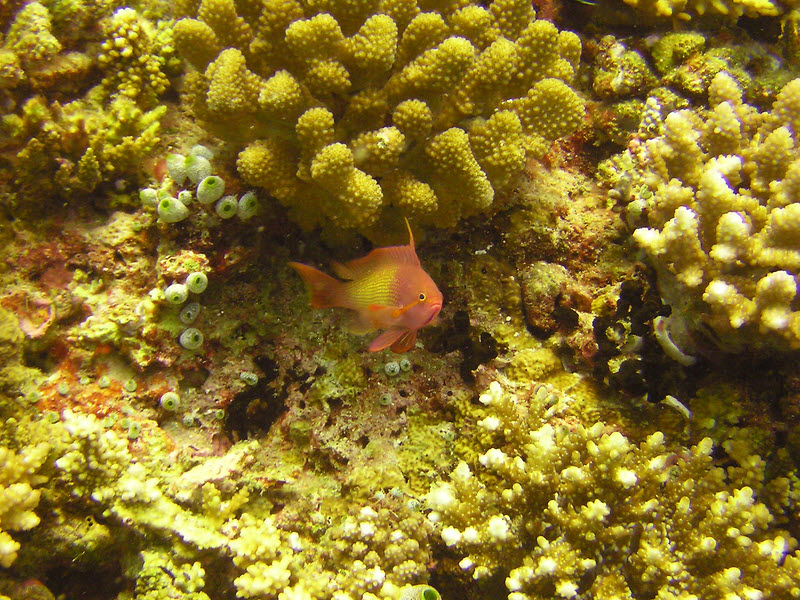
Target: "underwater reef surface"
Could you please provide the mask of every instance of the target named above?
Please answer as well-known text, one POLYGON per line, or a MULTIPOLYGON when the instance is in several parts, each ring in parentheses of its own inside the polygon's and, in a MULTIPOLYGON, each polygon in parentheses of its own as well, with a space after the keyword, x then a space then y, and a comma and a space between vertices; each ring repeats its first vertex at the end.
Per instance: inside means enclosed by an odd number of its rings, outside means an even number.
POLYGON ((800 11, 796 2, 619 1, 317 0, 13 0, 0 4, 0 553, 0 600, 42 598, 125 600, 254 598, 267 600, 792 599, 800 597, 800 11), (290 260, 329 270, 379 247, 408 244, 407 217, 422 266, 445 296, 439 320, 424 327, 408 353, 373 352, 346 310, 313 309, 290 260))

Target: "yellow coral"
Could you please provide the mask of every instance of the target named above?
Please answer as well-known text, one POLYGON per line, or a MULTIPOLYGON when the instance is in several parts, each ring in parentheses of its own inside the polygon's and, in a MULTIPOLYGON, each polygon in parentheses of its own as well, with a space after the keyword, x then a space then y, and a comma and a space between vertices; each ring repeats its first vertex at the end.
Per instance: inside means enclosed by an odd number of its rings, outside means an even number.
POLYGON ((397 25, 388 15, 378 14, 372 16, 366 20, 356 35, 347 39, 344 45, 344 50, 348 63, 360 71, 363 78, 369 79, 382 76, 386 72, 390 70, 394 63, 397 46, 397 25))
POLYGON ((234 0, 202 0, 198 9, 198 17, 212 29, 220 43, 224 47, 246 48, 252 38, 252 30, 246 21, 237 14, 234 0))
POLYGON ((289 202, 297 195, 298 183, 295 177, 295 153, 289 145, 273 139, 259 140, 249 145, 239 154, 237 164, 238 170, 247 181, 256 186, 263 187, 281 201, 285 203, 289 202))
POLYGON ((797 103, 800 92, 800 79, 789 83, 779 94, 771 112, 760 113, 741 101, 741 93, 731 77, 720 72, 709 86, 712 105, 708 111, 677 110, 666 117, 663 135, 646 141, 639 154, 641 182, 648 191, 647 200, 649 227, 638 228, 633 235, 662 272, 662 289, 671 305, 681 308, 681 317, 695 322, 699 319, 714 329, 722 346, 735 350, 746 344, 779 348, 800 348, 800 311, 796 311, 796 274, 800 266, 800 205, 794 196, 800 180, 800 164, 796 159, 797 135, 792 126, 800 122, 797 103))
POLYGON ((426 156, 431 160, 431 167, 436 173, 438 183, 435 188, 440 201, 447 204, 439 208, 449 223, 455 223, 460 217, 477 213, 487 208, 492 202, 494 193, 490 183, 471 151, 468 136, 461 128, 451 128, 431 138, 425 148, 426 156))
POLYGON ((396 105, 392 114, 392 119, 395 125, 408 137, 416 139, 423 139, 429 135, 431 131, 433 123, 433 115, 428 105, 423 101, 416 99, 412 99, 401 102, 396 105))
POLYGON ((718 15, 734 20, 744 15, 751 17, 766 16, 778 16, 786 10, 786 3, 778 2, 771 0, 624 0, 624 2, 634 8, 644 16, 651 19, 663 19, 673 17, 683 20, 690 20, 693 16, 718 15))
POLYGON ((470 144, 477 160, 485 172, 493 186, 498 189, 504 188, 511 180, 513 176, 523 168, 526 157, 523 141, 522 126, 518 116, 513 111, 498 111, 485 121, 477 120, 471 127, 469 133, 470 144))
POLYGON ((543 155, 552 141, 574 131, 583 116, 583 103, 569 86, 580 56, 579 38, 536 18, 530 4, 521 0, 496 0, 486 8, 464 0, 422 5, 413 0, 363 1, 354 3, 326 0, 303 3, 293 0, 235 3, 231 0, 202 0, 196 23, 186 19, 176 30, 177 42, 194 65, 202 69, 217 37, 220 45, 229 45, 210 61, 203 75, 188 75, 185 86, 198 115, 224 138, 249 144, 240 163, 240 172, 251 185, 266 185, 303 223, 359 229, 375 222, 388 204, 438 226, 452 225, 461 217, 490 209, 494 196, 522 170, 526 157, 543 155), (221 14, 238 29, 243 16, 251 26, 224 41, 215 23, 221 14), (274 177, 290 172, 283 160, 296 159, 295 184, 279 183, 274 177))
POLYGON ((50 13, 46 7, 38 2, 29 2, 15 16, 7 33, 4 46, 15 53, 24 66, 31 67, 53 58, 61 51, 62 46, 51 30, 52 25, 50 13))
POLYGON ((98 57, 98 62, 107 72, 102 83, 103 87, 111 93, 117 92, 133 99, 145 96, 147 102, 151 103, 167 89, 169 82, 162 70, 164 60, 159 52, 154 51, 155 42, 155 32, 150 30, 149 23, 141 18, 136 11, 130 8, 124 8, 118 10, 104 22, 104 34, 107 38, 101 45, 101 51, 98 57))
POLYGON ((209 83, 207 97, 208 109, 215 113, 239 115, 245 113, 252 113, 258 108, 259 100, 259 81, 256 75, 248 70, 245 57, 238 49, 229 48, 222 51, 208 67, 206 73, 209 83))
POLYGON ((583 101, 571 88, 558 79, 546 79, 536 83, 525 97, 508 103, 518 115, 525 135, 524 144, 528 154, 537 157, 543 156, 553 141, 576 129, 580 122, 583 110, 583 101))
POLYGON ((350 143, 355 159, 356 166, 375 177, 386 175, 398 166, 401 155, 405 148, 406 144, 404 135, 395 127, 385 127, 378 130, 368 131, 358 136, 350 143))
POLYGON ((218 55, 222 48, 215 33, 208 24, 196 19, 185 18, 177 21, 174 27, 174 35, 177 48, 181 55, 193 65, 196 69, 204 71, 210 62, 218 55))
POLYGON ((350 148, 340 143, 334 143, 324 147, 315 155, 311 165, 311 175, 313 180, 337 200, 337 206, 342 210, 330 214, 331 219, 345 223, 353 223, 358 227, 366 227, 373 223, 377 217, 383 198, 381 188, 374 179, 354 166, 354 158, 350 148))
POLYGON ((471 462, 461 461, 450 474, 450 481, 434 484, 426 498, 444 544, 462 555, 458 568, 478 580, 504 574, 510 600, 529 600, 557 595, 568 599, 580 593, 597 597, 651 598, 655 597, 792 596, 797 590, 800 562, 796 539, 773 525, 773 516, 758 495, 763 485, 764 463, 758 456, 741 455, 743 467, 726 471, 712 463, 713 441, 705 437, 669 465, 674 456, 663 433, 654 431, 638 444, 602 422, 588 421, 579 409, 573 408, 574 399, 547 385, 532 385, 526 376, 518 383, 493 381, 479 399, 487 409, 462 430, 481 451, 471 462))
POLYGON ((23 449, 19 454, 7 448, 0 446, 0 567, 9 568, 15 560, 20 546, 7 531, 24 531, 35 527, 40 521, 39 517, 33 512, 38 504, 40 493, 33 488, 44 483, 47 478, 35 474, 48 456, 50 445, 44 443, 23 449))

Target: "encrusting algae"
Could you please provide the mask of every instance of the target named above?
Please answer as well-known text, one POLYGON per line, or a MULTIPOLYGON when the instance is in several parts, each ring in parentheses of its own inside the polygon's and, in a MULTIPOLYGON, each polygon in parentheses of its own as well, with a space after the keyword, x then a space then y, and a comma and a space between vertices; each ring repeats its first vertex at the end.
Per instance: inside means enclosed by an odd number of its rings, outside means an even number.
POLYGON ((790 2, 573 2, 389 0, 136 0, 13 0, 0 4, 0 526, 0 600, 59 597, 128 600, 236 598, 270 600, 794 599, 800 597, 800 384, 796 329, 798 313, 797 78, 800 73, 797 7, 790 2), (356 332, 339 311, 309 310, 301 277, 310 289, 312 307, 339 306, 356 315, 356 332), (404 245, 404 217, 423 241, 421 266, 412 235, 404 245), (333 265, 337 280, 307 265, 333 265), (358 333, 382 329, 369 346, 358 333))

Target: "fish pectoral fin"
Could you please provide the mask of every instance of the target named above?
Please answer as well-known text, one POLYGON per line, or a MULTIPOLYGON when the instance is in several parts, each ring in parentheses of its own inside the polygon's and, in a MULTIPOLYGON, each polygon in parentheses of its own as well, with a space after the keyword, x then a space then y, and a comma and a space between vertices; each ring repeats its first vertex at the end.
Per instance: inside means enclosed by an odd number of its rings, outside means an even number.
POLYGON ((402 338, 409 333, 410 330, 398 328, 390 328, 379 335, 370 343, 369 350, 371 352, 376 352, 393 346, 402 338))
POLYGON ((375 304, 372 304, 368 305, 367 310, 371 312, 376 312, 384 310, 389 307, 382 305, 375 304))
POLYGON ((375 322, 366 315, 356 314, 352 319, 348 325, 348 330, 352 333, 359 335, 362 335, 374 331, 378 328, 375 322))
POLYGON ((416 330, 407 330, 401 337, 390 346, 391 350, 396 353, 404 353, 411 349, 414 345, 416 340, 417 332, 416 330))

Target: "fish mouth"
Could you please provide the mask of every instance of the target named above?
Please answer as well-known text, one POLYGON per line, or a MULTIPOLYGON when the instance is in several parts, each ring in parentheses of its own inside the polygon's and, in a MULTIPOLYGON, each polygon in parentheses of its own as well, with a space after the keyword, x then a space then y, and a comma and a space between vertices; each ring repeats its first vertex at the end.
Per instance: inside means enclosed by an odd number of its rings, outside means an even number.
POLYGON ((430 316, 425 322, 422 326, 425 326, 431 323, 438 315, 441 309, 442 305, 443 304, 435 304, 431 306, 433 309, 430 316))

